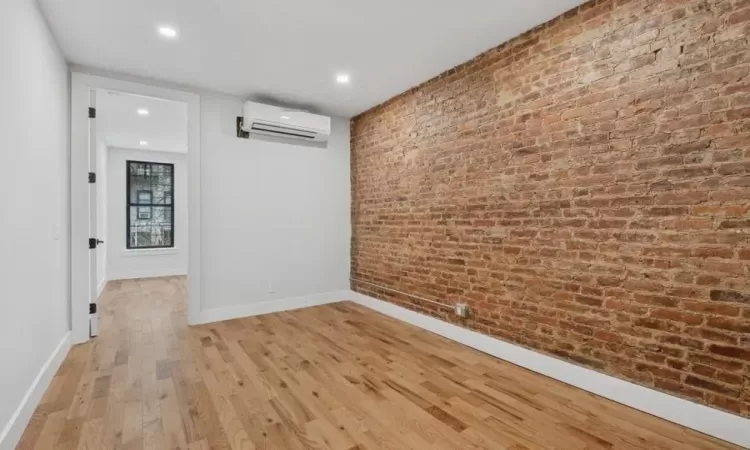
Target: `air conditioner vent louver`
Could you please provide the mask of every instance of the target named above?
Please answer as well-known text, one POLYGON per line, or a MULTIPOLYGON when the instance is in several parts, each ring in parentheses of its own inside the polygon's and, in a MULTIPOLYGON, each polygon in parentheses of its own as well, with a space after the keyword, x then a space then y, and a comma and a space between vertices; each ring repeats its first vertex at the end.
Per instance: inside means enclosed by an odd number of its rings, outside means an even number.
POLYGON ((238 137, 241 131, 252 134, 280 137, 290 139, 298 139, 316 142, 324 142, 328 140, 331 130, 330 117, 313 114, 302 111, 291 110, 269 105, 252 102, 247 102, 244 107, 244 115, 240 123, 238 118, 238 137))
POLYGON ((258 131, 277 134, 281 136, 294 137, 310 139, 314 139, 316 135, 315 133, 306 132, 298 130, 293 128, 278 126, 271 124, 253 123, 250 129, 252 131, 258 131))

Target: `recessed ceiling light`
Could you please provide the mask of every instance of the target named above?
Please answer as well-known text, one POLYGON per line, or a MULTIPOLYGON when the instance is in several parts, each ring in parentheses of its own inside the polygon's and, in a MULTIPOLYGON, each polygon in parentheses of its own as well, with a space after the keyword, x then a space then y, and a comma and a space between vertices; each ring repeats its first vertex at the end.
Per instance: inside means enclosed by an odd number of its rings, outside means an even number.
POLYGON ((146 141, 140 141, 140 145, 143 146, 147 146, 148 144, 148 142, 146 141))
POLYGON ((160 26, 158 29, 159 34, 164 37, 166 38, 173 39, 177 37, 177 30, 174 28, 170 26, 160 26))
POLYGON ((283 115, 282 114, 281 119, 285 119, 286 120, 290 119, 290 117, 285 115, 283 115))
POLYGON ((137 111, 138 114, 144 116, 150 115, 149 114, 149 110, 144 108, 139 108, 137 111))
POLYGON ((345 73, 340 73, 336 75, 336 79, 337 83, 342 84, 347 84, 350 82, 350 78, 349 74, 345 73))

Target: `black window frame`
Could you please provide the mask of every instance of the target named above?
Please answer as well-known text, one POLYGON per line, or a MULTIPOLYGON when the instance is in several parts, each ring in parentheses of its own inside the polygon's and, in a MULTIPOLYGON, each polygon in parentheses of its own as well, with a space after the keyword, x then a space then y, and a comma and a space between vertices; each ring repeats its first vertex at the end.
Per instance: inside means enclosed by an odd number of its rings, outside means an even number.
MULTIPOLYGON (((172 163, 166 163, 150 161, 126 160, 126 228, 126 249, 131 250, 135 250, 175 248, 175 220, 174 201, 175 165, 172 163), (141 246, 135 247, 131 246, 130 236, 131 216, 131 207, 136 207, 136 216, 140 207, 150 207, 153 215, 153 206, 168 208, 171 210, 170 219, 171 217, 171 233, 172 233, 170 245, 141 246), (147 205, 131 202, 131 173, 130 168, 131 164, 147 164, 153 166, 169 166, 171 169, 171 185, 169 190, 171 202, 162 204, 153 204, 153 191, 151 191, 151 203, 147 205)), ((137 195, 135 200, 140 200, 137 195)))

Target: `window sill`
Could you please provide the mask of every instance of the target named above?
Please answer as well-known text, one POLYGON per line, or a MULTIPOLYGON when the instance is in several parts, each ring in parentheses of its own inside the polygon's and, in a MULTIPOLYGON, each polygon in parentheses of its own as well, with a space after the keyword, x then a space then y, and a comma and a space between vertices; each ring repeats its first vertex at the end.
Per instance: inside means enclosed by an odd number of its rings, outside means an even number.
POLYGON ((171 248, 165 248, 143 249, 127 249, 123 251, 121 255, 125 257, 151 256, 172 255, 179 253, 179 249, 173 247, 171 248))

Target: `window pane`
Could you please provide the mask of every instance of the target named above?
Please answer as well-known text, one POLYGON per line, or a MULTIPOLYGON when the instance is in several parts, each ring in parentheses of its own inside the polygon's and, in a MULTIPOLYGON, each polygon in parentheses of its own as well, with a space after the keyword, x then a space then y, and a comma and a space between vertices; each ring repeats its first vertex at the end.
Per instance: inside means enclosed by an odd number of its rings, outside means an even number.
POLYGON ((129 177, 130 185, 129 200, 131 204, 156 203, 165 203, 154 200, 157 198, 163 200, 165 191, 171 193, 173 180, 173 168, 171 165, 150 163, 129 162, 129 177))
POLYGON ((152 207, 130 206, 130 216, 129 239, 131 248, 154 247, 169 247, 173 246, 172 211, 171 207, 150 206, 152 207))
POLYGON ((167 164, 127 161, 128 183, 128 225, 127 248, 136 248, 174 247, 173 215, 173 165, 167 164))
POLYGON ((151 204, 152 200, 152 192, 149 190, 141 190, 137 191, 137 202, 140 204, 151 204))

